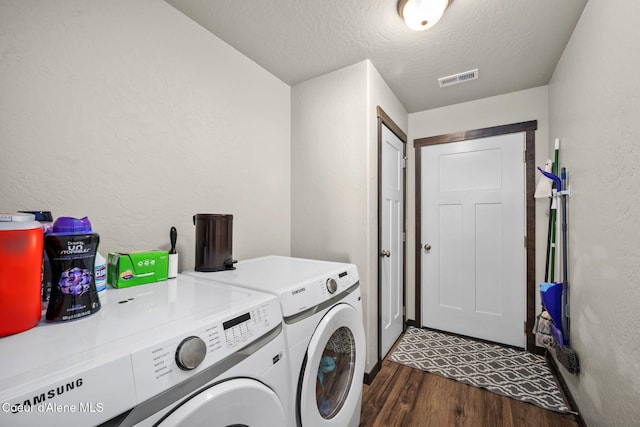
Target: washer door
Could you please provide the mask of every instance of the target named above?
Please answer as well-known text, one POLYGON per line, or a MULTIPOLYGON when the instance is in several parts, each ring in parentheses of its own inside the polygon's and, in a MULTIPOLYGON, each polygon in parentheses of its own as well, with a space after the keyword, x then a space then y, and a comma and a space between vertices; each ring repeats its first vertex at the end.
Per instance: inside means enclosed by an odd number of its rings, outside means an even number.
POLYGON ((362 317, 361 313, 348 304, 341 303, 334 307, 323 317, 310 340, 301 374, 298 393, 298 419, 303 427, 328 426, 344 427, 348 426, 355 413, 360 411, 365 358, 365 337, 362 317))
POLYGON ((175 409, 157 425, 164 427, 174 426, 193 427, 203 426, 214 427, 256 427, 268 425, 277 426, 285 426, 287 422, 285 411, 276 393, 259 381, 243 378, 226 381, 216 384, 199 393, 175 409))

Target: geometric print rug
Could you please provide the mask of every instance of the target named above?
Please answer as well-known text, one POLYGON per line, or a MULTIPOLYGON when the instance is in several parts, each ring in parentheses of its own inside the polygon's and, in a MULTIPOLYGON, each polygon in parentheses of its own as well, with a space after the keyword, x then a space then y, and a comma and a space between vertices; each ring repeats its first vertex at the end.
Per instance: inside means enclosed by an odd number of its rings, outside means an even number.
POLYGON ((567 405, 551 371, 546 364, 544 357, 527 352, 425 329, 409 327, 397 347, 390 356, 389 360, 473 386, 483 388, 489 391, 560 413, 572 413, 567 405))

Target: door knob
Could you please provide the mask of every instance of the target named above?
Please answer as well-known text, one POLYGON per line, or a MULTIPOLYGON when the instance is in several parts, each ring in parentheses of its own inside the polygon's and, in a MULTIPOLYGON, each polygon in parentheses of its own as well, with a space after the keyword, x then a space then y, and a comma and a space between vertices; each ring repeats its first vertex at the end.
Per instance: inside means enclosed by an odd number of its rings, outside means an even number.
POLYGON ((380 254, 380 256, 385 257, 390 257, 391 254, 390 251, 384 250, 382 250, 380 254))
POLYGON ((426 251, 430 251, 432 248, 430 244, 426 244, 425 243, 424 248, 426 251))

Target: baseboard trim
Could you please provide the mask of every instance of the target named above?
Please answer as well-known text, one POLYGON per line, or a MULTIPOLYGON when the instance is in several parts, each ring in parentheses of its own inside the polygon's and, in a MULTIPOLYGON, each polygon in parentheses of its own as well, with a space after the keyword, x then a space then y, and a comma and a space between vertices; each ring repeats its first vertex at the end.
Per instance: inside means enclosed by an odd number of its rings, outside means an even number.
POLYGON ((535 346, 533 351, 531 352, 537 355, 544 356, 546 355, 546 348, 537 346, 535 346))
POLYGON ((374 366, 369 373, 365 372, 364 377, 364 382, 365 384, 370 385, 373 381, 375 377, 379 372, 381 368, 381 363, 383 362, 379 360, 374 366))
POLYGON ((566 382, 560 373, 558 366, 555 360, 547 349, 544 353, 547 363, 555 377, 564 395, 571 410, 575 412, 574 416, 579 427, 587 427, 587 426, 582 416, 578 406, 575 401, 568 387, 566 382))
MULTIPOLYGON (((373 367, 370 372, 364 372, 364 384, 370 385, 373 381, 378 372, 381 370, 382 360, 378 360, 376 364, 373 367)), ((414 326, 419 327, 414 320, 408 319, 405 324, 406 324, 403 331, 389 351, 389 355, 397 345, 406 330, 407 326, 414 326)))
POLYGON ((419 328, 421 327, 418 322, 412 319, 407 319, 406 324, 407 328, 409 326, 411 326, 419 328))

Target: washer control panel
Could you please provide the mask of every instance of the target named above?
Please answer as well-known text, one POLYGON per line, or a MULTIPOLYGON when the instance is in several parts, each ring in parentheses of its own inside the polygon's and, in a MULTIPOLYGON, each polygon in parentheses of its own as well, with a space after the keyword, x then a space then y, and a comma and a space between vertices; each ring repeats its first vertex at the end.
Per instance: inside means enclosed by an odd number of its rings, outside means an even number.
POLYGON ((196 336, 191 336, 182 340, 178 346, 175 354, 175 358, 178 368, 188 371, 194 369, 202 363, 206 355, 206 343, 200 338, 196 336))
POLYGON ((132 353, 132 361, 137 394, 140 401, 147 399, 165 390, 208 367, 217 363, 269 332, 282 321, 278 300, 273 298, 246 311, 218 321, 205 317, 199 321, 200 326, 193 328, 190 332, 177 334, 172 338, 132 353))

